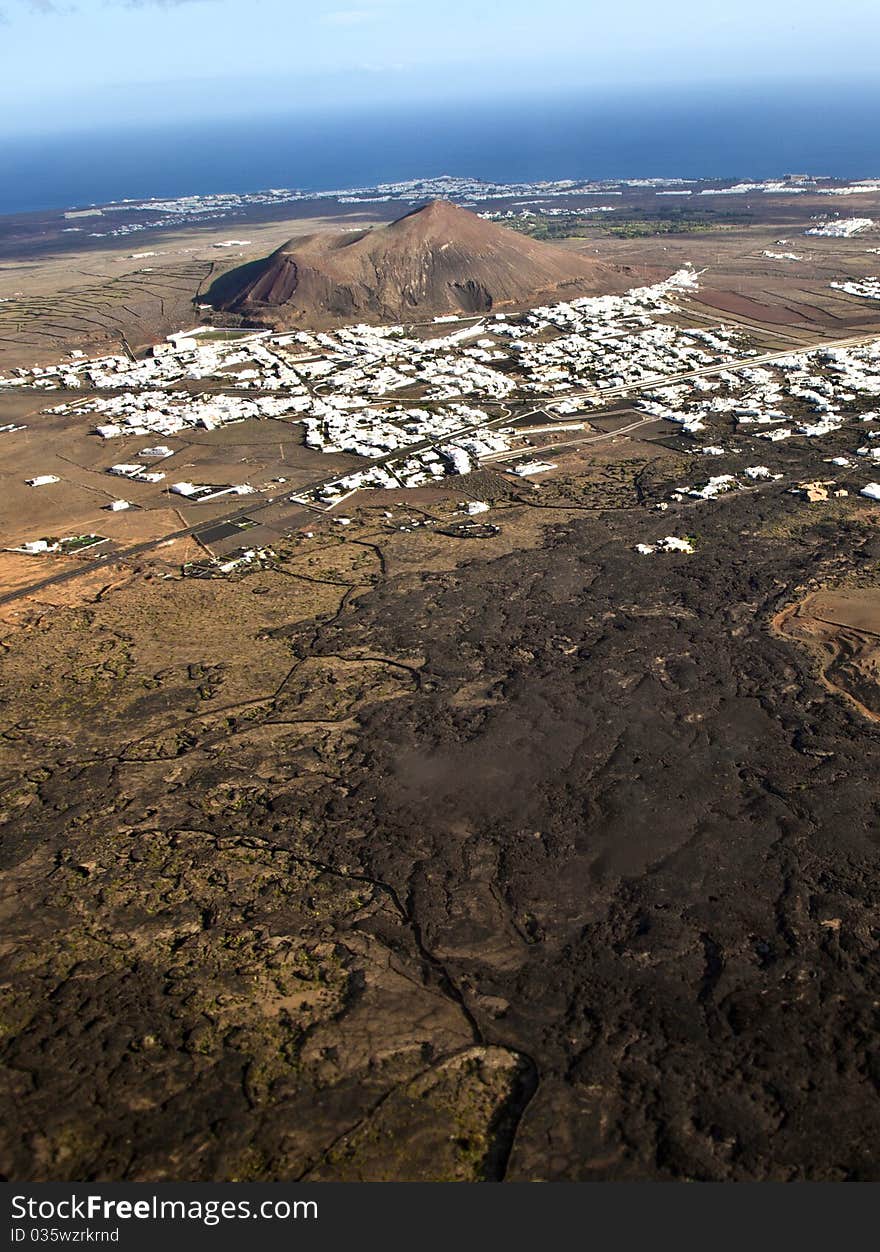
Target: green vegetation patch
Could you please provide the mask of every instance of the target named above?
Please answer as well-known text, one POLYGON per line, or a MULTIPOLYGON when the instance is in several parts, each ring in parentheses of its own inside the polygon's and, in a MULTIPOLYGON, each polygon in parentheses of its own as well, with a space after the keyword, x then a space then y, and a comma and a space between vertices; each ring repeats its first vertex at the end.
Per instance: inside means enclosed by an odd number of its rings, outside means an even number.
POLYGON ((591 237, 597 234, 621 238, 637 238, 670 235, 728 231, 750 225, 754 215, 741 212, 722 212, 709 208, 672 207, 624 218, 615 211, 585 214, 576 212, 550 216, 539 214, 504 221, 511 228, 540 241, 551 241, 569 238, 591 237))

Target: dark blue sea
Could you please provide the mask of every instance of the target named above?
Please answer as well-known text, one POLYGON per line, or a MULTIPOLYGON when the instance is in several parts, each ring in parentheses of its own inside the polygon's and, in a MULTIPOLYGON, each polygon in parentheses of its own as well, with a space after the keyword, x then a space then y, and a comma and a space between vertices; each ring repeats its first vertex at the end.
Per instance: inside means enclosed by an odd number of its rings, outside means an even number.
POLYGON ((539 179, 657 177, 760 179, 793 172, 846 177, 880 177, 880 87, 818 85, 780 88, 704 89, 683 94, 670 89, 570 96, 527 101, 512 99, 379 110, 352 116, 279 116, 234 122, 181 120, 179 124, 0 140, 0 213, 72 207, 128 198, 253 191, 275 187, 322 190, 449 173, 500 181, 531 181, 539 179))

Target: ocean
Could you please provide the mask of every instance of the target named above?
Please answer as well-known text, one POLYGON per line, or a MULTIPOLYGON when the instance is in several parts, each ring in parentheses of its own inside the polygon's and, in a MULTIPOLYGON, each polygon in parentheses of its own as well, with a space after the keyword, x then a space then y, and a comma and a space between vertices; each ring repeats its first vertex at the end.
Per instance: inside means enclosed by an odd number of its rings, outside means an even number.
POLYGON ((325 190, 448 173, 501 181, 534 181, 539 179, 657 177, 762 179, 796 171, 847 178, 880 176, 880 87, 821 85, 677 92, 670 89, 597 95, 571 95, 533 100, 500 99, 320 117, 279 116, 232 122, 182 120, 175 126, 117 128, 0 140, 0 213, 66 208, 129 198, 252 191, 273 187, 325 190))

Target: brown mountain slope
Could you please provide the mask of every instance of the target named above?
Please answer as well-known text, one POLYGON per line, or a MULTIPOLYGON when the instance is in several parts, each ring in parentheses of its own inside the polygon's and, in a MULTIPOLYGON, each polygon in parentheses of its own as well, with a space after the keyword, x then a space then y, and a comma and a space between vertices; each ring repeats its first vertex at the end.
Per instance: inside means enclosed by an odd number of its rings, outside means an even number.
POLYGON ((469 314, 526 307, 540 303, 623 289, 634 284, 631 275, 560 247, 535 241, 445 201, 434 201, 388 225, 357 233, 322 233, 293 239, 265 259, 232 270, 214 283, 207 297, 215 307, 279 326, 330 324, 343 320, 392 321, 455 313, 469 314))

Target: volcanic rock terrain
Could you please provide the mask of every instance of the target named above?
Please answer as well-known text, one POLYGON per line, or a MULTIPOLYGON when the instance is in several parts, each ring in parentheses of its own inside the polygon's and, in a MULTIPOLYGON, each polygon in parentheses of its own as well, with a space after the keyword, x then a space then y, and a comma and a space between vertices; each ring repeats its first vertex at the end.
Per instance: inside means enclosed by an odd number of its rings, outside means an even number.
POLYGON ((214 282, 207 297, 215 307, 280 327, 357 320, 388 322, 456 313, 471 315, 632 287, 632 276, 561 247, 533 240, 445 201, 436 200, 386 226, 348 233, 326 232, 294 238, 266 258, 235 268, 214 282))

